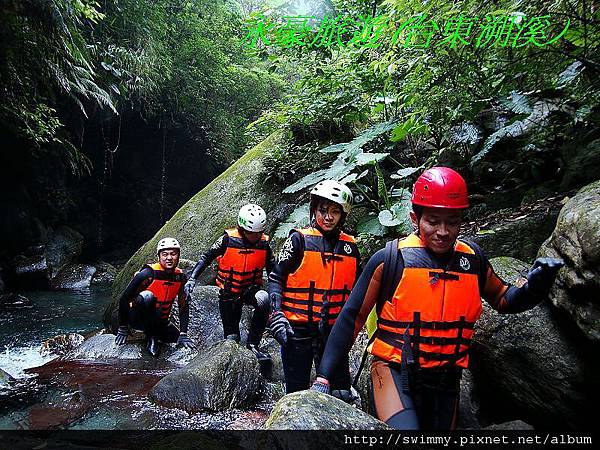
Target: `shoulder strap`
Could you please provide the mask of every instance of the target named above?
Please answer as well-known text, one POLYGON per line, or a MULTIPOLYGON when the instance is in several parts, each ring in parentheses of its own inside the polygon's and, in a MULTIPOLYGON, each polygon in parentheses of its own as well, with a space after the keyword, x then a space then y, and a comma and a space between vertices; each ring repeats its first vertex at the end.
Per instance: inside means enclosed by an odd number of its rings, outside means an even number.
POLYGON ((404 264, 401 253, 398 248, 398 239, 395 239, 386 243, 381 288, 381 293, 378 302, 377 309, 379 312, 385 301, 391 301, 398 283, 402 275, 404 264))

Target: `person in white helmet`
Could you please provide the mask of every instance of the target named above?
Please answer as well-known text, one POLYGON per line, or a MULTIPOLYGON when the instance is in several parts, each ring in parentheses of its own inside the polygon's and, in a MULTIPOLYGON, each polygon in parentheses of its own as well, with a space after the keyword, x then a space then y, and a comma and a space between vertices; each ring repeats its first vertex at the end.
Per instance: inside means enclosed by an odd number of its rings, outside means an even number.
POLYGON ((217 258, 218 268, 216 283, 219 288, 219 307, 225 338, 239 342, 240 338, 239 324, 244 304, 254 307, 246 345, 255 355, 260 362, 268 364, 271 360, 270 356, 259 347, 269 314, 269 301, 267 292, 262 289, 263 270, 267 268, 267 274, 273 267, 273 258, 268 235, 264 233, 267 218, 264 209, 255 204, 247 204, 239 210, 237 227, 229 229, 199 258, 185 286, 185 292, 191 295, 199 275, 217 258))
MULTIPOLYGON (((317 184, 310 193, 310 227, 291 231, 278 256, 276 265, 270 275, 268 288, 272 311, 269 321, 270 331, 280 344, 286 385, 286 394, 310 388, 310 375, 313 362, 318 367, 330 330, 348 297, 360 270, 360 255, 354 238, 341 230, 351 208, 353 197, 349 188, 336 180, 326 180, 317 184)), ((347 357, 331 381, 333 394, 347 401, 351 401, 349 364, 347 357)))
POLYGON ((124 291, 119 300, 119 325, 116 333, 115 344, 122 345, 126 343, 130 327, 144 331, 147 337, 147 349, 151 355, 157 357, 160 352, 160 342, 176 342, 178 346, 191 349, 195 347, 187 335, 189 320, 189 307, 184 289, 186 278, 182 270, 178 267, 181 246, 176 239, 168 237, 160 240, 157 245, 157 252, 158 262, 143 267, 134 277, 124 291), (179 319, 181 330, 168 321, 173 303, 178 298, 179 319))

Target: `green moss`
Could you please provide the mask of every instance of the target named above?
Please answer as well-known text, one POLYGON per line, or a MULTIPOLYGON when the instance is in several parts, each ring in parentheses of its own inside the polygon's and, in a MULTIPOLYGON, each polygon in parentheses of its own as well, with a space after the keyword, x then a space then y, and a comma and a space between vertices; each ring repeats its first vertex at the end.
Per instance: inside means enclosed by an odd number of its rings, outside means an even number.
POLYGON ((282 133, 276 132, 246 153, 230 167, 183 205, 161 229, 131 257, 117 276, 113 285, 113 298, 117 298, 131 279, 134 273, 146 263, 155 259, 155 250, 158 239, 168 236, 178 239, 182 246, 182 258, 196 261, 203 252, 222 234, 224 229, 235 226, 237 218, 237 212, 244 203, 253 202, 260 204, 268 212, 276 206, 279 199, 279 191, 266 189, 261 181, 266 177, 263 160, 274 149, 283 145, 282 133))

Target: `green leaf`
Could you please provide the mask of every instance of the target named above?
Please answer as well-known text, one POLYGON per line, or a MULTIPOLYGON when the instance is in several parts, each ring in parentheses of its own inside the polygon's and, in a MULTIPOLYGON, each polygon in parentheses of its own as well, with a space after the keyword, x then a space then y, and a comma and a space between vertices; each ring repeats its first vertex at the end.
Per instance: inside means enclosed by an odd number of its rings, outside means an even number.
POLYGON ((527 97, 522 93, 516 91, 512 91, 507 99, 501 101, 504 105, 512 111, 517 114, 529 114, 532 112, 532 108, 527 97))
POLYGON ((559 74, 558 79, 556 83, 556 87, 560 88, 564 87, 574 80, 583 70, 584 68, 583 64, 579 61, 575 61, 567 67, 564 71, 559 74))
POLYGON ((367 234, 375 236, 384 236, 386 230, 384 226, 382 226, 378 218, 379 217, 367 216, 361 218, 357 225, 356 229, 358 234, 367 234))
POLYGON ((400 225, 400 221, 391 209, 381 210, 378 216, 378 220, 380 224, 386 227, 392 227, 400 225))
POLYGON ((309 223, 309 202, 303 204, 298 207, 288 216, 284 222, 280 223, 274 234, 274 237, 284 239, 288 237, 290 231, 295 228, 299 228, 307 226, 309 223))
POLYGON ((421 169, 421 167, 409 167, 407 168, 399 169, 396 174, 394 174, 390 175, 390 178, 395 179, 403 179, 413 174, 421 169))

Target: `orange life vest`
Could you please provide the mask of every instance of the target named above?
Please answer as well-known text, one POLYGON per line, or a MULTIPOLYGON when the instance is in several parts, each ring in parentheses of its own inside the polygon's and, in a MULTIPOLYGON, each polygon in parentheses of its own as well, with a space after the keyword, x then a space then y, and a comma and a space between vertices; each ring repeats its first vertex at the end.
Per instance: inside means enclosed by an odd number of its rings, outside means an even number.
POLYGON ((241 293, 249 287, 253 285, 262 285, 263 282, 262 277, 266 262, 269 236, 263 233, 262 237, 255 245, 248 247, 248 242, 244 240, 240 233, 237 229, 228 229, 226 232, 228 236, 228 242, 226 250, 224 254, 217 258, 218 268, 216 283, 221 289, 236 294, 241 293))
POLYGON ((369 352, 387 361, 398 362, 402 361, 402 350, 405 336, 409 336, 413 359, 421 368, 451 367, 456 366, 466 368, 468 364, 468 352, 473 334, 473 328, 482 311, 479 285, 480 261, 475 252, 469 245, 461 241, 456 242, 454 254, 448 265, 447 270, 437 268, 423 242, 417 235, 413 234, 399 241, 398 247, 403 260, 404 269, 391 301, 385 301, 382 305, 378 305, 378 321, 374 339, 369 346, 369 352))
POLYGON ((160 263, 155 263, 149 266, 153 271, 153 280, 145 290, 151 291, 154 295, 156 299, 156 307, 159 311, 161 320, 167 321, 169 317, 173 302, 177 296, 184 281, 184 274, 180 268, 175 268, 174 272, 168 272, 164 270, 160 263))
POLYGON ((304 238, 304 247, 303 258, 297 270, 293 273, 289 274, 283 291, 282 310, 290 322, 312 323, 326 320, 328 324, 333 325, 347 299, 356 280, 356 273, 359 254, 355 239, 351 236, 341 232, 337 245, 333 252, 323 252, 324 238, 316 228, 296 229, 304 238))

